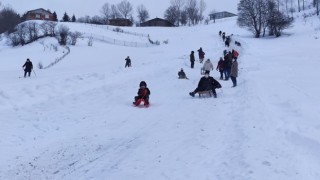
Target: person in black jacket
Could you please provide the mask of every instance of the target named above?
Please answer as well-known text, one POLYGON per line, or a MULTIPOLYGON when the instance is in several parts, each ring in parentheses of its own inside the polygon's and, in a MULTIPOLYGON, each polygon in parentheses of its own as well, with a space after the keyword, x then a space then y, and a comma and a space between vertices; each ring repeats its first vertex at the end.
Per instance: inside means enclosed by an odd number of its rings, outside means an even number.
POLYGON ((181 69, 178 73, 179 80, 180 79, 188 79, 186 76, 185 72, 184 71, 182 67, 181 69))
POLYGON ((29 58, 28 58, 25 63, 22 67, 24 68, 25 74, 24 72, 24 76, 25 78, 27 74, 27 72, 29 77, 30 77, 32 69, 33 69, 33 65, 29 58))
POLYGON ((221 88, 221 84, 216 80, 212 77, 208 75, 210 74, 207 72, 205 72, 205 74, 200 80, 198 84, 198 86, 194 91, 189 93, 190 95, 190 96, 194 97, 196 93, 200 92, 201 91, 205 91, 212 90, 214 98, 218 97, 217 96, 215 89, 217 88, 221 88))
POLYGON ((132 103, 135 105, 139 105, 142 99, 143 101, 144 99, 144 105, 149 105, 149 95, 151 94, 149 88, 148 90, 147 85, 145 81, 141 81, 139 87, 140 85, 140 87, 137 93, 138 95, 139 96, 135 96, 135 101, 132 103))
POLYGON ((191 67, 192 68, 194 68, 194 64, 195 60, 194 51, 191 51, 190 57, 191 67))
POLYGON ((131 60, 128 55, 126 59, 124 60, 126 60, 125 69, 127 67, 131 67, 131 60))

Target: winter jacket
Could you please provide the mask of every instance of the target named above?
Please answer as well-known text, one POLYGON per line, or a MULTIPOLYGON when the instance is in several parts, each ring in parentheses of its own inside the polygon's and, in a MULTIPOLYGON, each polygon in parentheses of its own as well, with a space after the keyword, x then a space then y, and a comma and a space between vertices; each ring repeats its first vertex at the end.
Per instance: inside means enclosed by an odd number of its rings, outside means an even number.
POLYGON ((233 58, 237 58, 239 54, 236 50, 233 50, 232 53, 233 58))
POLYGON ((26 61, 24 65, 22 66, 26 72, 31 72, 32 68, 33 70, 33 65, 31 61, 26 61))
POLYGON ((138 92, 137 93, 139 97, 140 98, 149 97, 150 93, 151 94, 149 89, 147 88, 139 88, 138 92))
POLYGON ((231 67, 231 71, 230 76, 235 77, 239 76, 238 75, 238 63, 236 60, 232 63, 231 67))
POLYGON ((185 72, 182 70, 178 72, 179 79, 180 78, 185 78, 186 76, 185 72))
POLYGON ((210 60, 206 60, 203 66, 203 68, 205 71, 209 71, 213 70, 213 65, 210 60))
POLYGON ((190 56, 190 62, 194 62, 195 60, 194 53, 191 53, 190 56))
POLYGON ((224 70, 224 62, 222 58, 221 58, 218 63, 217 67, 216 68, 217 70, 222 71, 224 70))
POLYGON ((203 59, 205 54, 202 49, 201 47, 198 51, 199 57, 199 59, 203 59))
POLYGON ((210 77, 205 78, 207 77, 202 77, 199 82, 198 84, 198 88, 200 89, 207 90, 214 88, 221 88, 221 84, 216 80, 213 77, 209 76, 210 77))

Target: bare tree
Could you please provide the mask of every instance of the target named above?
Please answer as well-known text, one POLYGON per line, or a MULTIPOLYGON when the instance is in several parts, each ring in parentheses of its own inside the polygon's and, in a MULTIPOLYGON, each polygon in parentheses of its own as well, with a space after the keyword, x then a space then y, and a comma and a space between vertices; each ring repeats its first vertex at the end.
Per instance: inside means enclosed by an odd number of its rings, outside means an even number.
POLYGON ((133 8, 131 4, 131 3, 126 0, 124 0, 120 2, 117 6, 119 11, 123 18, 124 17, 126 19, 132 14, 133 8))
POLYGON ((29 42, 36 41, 34 40, 38 39, 39 30, 38 25, 36 22, 32 21, 28 22, 27 21, 26 26, 28 34, 29 42))
POLYGON ((41 29, 44 36, 49 36, 49 31, 50 27, 47 25, 47 21, 44 22, 40 24, 40 29, 41 29))
POLYGON ((139 20, 140 23, 144 22, 149 18, 149 14, 147 10, 143 4, 142 4, 138 6, 137 9, 138 16, 137 16, 139 20))
POLYGON ((258 38, 260 37, 262 28, 262 20, 263 12, 261 11, 262 1, 264 0, 240 0, 240 2, 238 5, 238 17, 237 22, 240 27, 244 27, 248 29, 249 31, 253 32, 255 37, 258 38))
POLYGON ((49 28, 49 35, 52 37, 56 36, 55 35, 55 30, 56 26, 58 23, 54 21, 48 21, 47 24, 49 28))
POLYGON ((319 0, 316 0, 316 6, 317 16, 319 16, 319 0))
POLYGON ((8 39, 12 42, 10 42, 12 46, 18 46, 19 44, 24 45, 26 42, 26 27, 25 23, 20 23, 22 24, 17 25, 15 29, 15 32, 12 33, 8 35, 8 39))
POLYGON ((111 12, 110 17, 113 19, 119 18, 121 16, 116 5, 111 5, 111 12))
POLYGON ((175 23, 177 19, 177 11, 175 7, 171 6, 167 8, 164 14, 164 18, 173 24, 175 24, 175 23))
POLYGON ((182 11, 181 12, 180 21, 181 25, 187 25, 188 21, 188 15, 186 11, 184 10, 182 11))
POLYGON ((181 22, 181 14, 184 3, 185 5, 185 0, 171 0, 171 6, 175 8, 176 12, 176 18, 175 22, 177 22, 178 27, 179 25, 180 20, 181 22))
POLYGON ((58 31, 59 35, 58 40, 60 45, 66 45, 67 43, 68 36, 69 32, 69 28, 66 26, 62 24, 62 25, 59 26, 58 31))
POLYGON ((193 24, 193 25, 197 23, 199 8, 198 9, 197 1, 195 0, 187 0, 186 3, 185 9, 188 15, 189 20, 189 24, 193 24))
POLYGON ((108 24, 111 12, 110 6, 109 3, 105 3, 102 7, 100 11, 103 16, 104 21, 107 25, 108 24))
POLYGON ((201 22, 204 18, 203 14, 206 9, 206 4, 204 0, 200 0, 199 5, 199 21, 201 22))
POLYGON ((77 39, 81 37, 82 35, 83 34, 77 31, 73 32, 71 32, 69 33, 71 41, 71 45, 76 45, 77 39))

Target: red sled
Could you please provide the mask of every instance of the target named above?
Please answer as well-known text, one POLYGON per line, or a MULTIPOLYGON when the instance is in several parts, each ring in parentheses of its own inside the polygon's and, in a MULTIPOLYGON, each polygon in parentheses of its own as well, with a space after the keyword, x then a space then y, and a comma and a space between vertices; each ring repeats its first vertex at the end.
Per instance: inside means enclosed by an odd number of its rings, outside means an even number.
POLYGON ((141 98, 142 99, 139 99, 135 102, 132 103, 136 106, 138 106, 142 103, 143 103, 145 107, 149 107, 150 103, 146 104, 145 100, 141 98))

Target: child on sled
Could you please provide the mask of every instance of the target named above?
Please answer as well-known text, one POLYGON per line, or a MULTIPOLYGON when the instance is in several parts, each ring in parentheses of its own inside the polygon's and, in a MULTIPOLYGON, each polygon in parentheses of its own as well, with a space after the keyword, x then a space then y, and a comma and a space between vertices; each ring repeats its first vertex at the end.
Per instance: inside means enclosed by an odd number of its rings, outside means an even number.
POLYGON ((147 85, 145 81, 141 81, 139 87, 140 87, 137 93, 138 95, 139 96, 135 96, 135 101, 132 103, 137 106, 142 102, 140 101, 144 101, 144 105, 146 106, 149 105, 149 99, 150 91, 147 87, 147 85))

